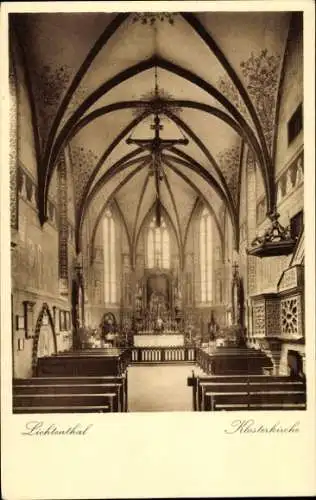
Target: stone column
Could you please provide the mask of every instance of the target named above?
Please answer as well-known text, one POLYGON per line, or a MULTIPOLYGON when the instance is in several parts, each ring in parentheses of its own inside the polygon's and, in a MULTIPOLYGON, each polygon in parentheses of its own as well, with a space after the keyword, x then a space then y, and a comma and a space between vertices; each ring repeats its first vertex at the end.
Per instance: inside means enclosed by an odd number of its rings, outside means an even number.
POLYGON ((68 213, 67 178, 67 171, 64 154, 65 153, 61 153, 58 164, 58 199, 59 221, 59 283, 60 293, 63 295, 68 295, 68 213))
MULTIPOLYGON (((247 184, 247 244, 248 248, 256 235, 256 178, 255 161, 252 152, 248 150, 247 161, 247 170, 246 174, 247 184)), ((247 291, 248 295, 247 300, 247 315, 250 320, 248 324, 248 336, 253 337, 254 334, 252 320, 251 322, 252 310, 251 312, 252 306, 249 297, 256 293, 257 287, 256 264, 256 257, 247 254, 247 291)))

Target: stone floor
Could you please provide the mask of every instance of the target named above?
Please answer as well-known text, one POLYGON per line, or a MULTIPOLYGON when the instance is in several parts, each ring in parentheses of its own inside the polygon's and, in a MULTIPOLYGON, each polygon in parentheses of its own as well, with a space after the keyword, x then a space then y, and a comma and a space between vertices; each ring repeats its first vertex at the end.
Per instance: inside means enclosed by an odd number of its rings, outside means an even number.
POLYGON ((192 388, 187 386, 187 377, 191 375, 193 369, 196 375, 204 374, 198 366, 188 365, 161 365, 139 366, 135 365, 128 368, 128 411, 133 412, 168 411, 192 411, 192 388))

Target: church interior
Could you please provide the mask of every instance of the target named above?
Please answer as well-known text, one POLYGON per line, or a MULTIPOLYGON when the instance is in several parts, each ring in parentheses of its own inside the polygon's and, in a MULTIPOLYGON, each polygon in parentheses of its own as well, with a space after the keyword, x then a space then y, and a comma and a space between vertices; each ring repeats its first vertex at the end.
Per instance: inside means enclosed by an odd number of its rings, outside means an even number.
POLYGON ((9 15, 10 173, 11 281, 13 408, 15 413, 160 411, 275 410, 306 409, 304 305, 304 151, 303 128, 303 22, 301 12, 267 12, 99 13, 17 13, 9 15))

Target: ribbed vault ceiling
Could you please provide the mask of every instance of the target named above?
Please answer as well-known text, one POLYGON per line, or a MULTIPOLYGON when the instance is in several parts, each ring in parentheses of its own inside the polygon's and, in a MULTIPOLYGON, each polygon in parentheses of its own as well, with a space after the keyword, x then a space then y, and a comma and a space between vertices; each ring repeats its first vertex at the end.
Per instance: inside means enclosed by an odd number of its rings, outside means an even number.
POLYGON ((124 219, 131 245, 135 242, 143 221, 155 200, 154 180, 149 174, 150 158, 146 152, 126 143, 127 137, 151 137, 153 133, 150 127, 154 116, 141 116, 134 111, 140 100, 154 89, 156 70, 159 89, 171 94, 174 104, 182 110, 161 117, 163 128, 161 135, 166 138, 189 138, 189 145, 177 147, 163 153, 164 177, 161 190, 162 204, 174 226, 179 242, 183 243, 192 211, 198 199, 202 199, 218 215, 226 203, 234 226, 238 223, 240 156, 246 142, 255 155, 265 183, 268 208, 273 206, 273 181, 274 139, 279 84, 291 17, 290 13, 233 13, 208 12, 177 14, 173 25, 159 19, 152 25, 133 22, 133 15, 97 13, 81 14, 49 14, 13 15, 13 25, 24 59, 32 107, 39 176, 39 214, 44 219, 52 172, 64 147, 69 149, 73 169, 78 249, 80 245, 80 232, 87 209, 98 222, 108 201, 115 201, 124 219))

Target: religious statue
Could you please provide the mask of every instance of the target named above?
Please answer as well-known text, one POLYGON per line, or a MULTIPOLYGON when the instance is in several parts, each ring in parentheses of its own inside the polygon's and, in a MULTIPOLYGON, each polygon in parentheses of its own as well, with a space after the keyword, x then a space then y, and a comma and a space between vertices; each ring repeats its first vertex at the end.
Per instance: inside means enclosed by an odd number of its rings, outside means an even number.
POLYGON ((164 326, 164 323, 161 317, 158 317, 157 320, 156 325, 156 329, 160 331, 163 330, 164 326))
POLYGON ((139 312, 142 310, 142 288, 140 284, 137 285, 136 295, 135 299, 136 311, 139 312))
POLYGON ((155 291, 153 291, 150 298, 149 308, 152 315, 159 317, 165 313, 167 309, 164 296, 163 294, 155 291))
POLYGON ((180 291, 178 287, 176 285, 174 293, 174 301, 175 313, 177 317, 181 311, 182 301, 182 296, 180 291))

